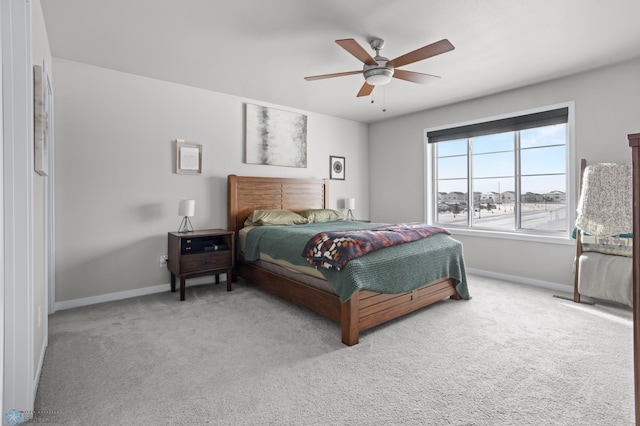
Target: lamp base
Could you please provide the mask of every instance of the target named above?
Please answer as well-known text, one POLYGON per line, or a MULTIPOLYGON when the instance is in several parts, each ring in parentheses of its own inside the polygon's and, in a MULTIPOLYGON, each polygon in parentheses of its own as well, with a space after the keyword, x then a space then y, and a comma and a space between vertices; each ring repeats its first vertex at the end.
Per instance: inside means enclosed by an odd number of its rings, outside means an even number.
POLYGON ((346 217, 346 220, 355 221, 356 219, 351 209, 348 209, 346 217))
POLYGON ((188 216, 184 216, 178 231, 180 233, 184 233, 193 232, 194 230, 192 225, 188 216))

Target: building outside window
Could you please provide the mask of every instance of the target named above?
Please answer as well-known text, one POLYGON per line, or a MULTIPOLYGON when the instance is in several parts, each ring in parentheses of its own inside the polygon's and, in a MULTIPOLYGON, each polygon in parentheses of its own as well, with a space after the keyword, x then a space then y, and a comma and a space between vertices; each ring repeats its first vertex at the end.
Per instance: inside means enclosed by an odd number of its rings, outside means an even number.
POLYGON ((574 217, 573 194, 573 149, 570 136, 572 126, 573 104, 461 125, 427 131, 427 185, 429 197, 427 204, 427 221, 451 230, 520 235, 531 235, 568 238, 574 217))

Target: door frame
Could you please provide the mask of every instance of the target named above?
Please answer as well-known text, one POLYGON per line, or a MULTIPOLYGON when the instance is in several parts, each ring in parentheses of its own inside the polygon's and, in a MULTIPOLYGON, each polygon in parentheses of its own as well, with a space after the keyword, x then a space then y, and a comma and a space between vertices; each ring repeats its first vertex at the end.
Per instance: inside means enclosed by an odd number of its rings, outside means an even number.
POLYGON ((30 0, 1 0, 0 5, 0 25, 2 49, 2 101, 4 108, 2 112, 3 151, 2 166, 2 222, 3 226, 2 271, 2 285, 4 309, 3 340, 3 368, 2 417, 8 409, 33 412, 35 398, 34 372, 33 265, 32 223, 33 209, 32 201, 33 193, 33 77, 31 51, 31 30, 32 12, 30 0))

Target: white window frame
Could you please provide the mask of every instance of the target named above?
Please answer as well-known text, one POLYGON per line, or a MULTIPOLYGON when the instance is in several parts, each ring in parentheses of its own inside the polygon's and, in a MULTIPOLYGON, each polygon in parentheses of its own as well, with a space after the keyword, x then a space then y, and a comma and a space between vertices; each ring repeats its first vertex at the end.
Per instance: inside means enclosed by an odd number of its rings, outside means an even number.
POLYGON ((571 101, 552 105, 464 122, 444 125, 424 129, 424 147, 425 159, 424 166, 425 210, 425 223, 435 224, 435 211, 437 203, 435 199, 434 188, 436 178, 434 164, 434 144, 429 144, 427 136, 428 132, 498 120, 563 108, 568 108, 566 149, 566 190, 568 225, 566 232, 552 235, 529 230, 499 231, 475 228, 447 227, 448 231, 455 235, 467 235, 483 237, 519 240, 563 244, 575 244, 571 237, 571 224, 575 223, 576 213, 576 207, 578 192, 576 174, 575 134, 575 101, 571 101))

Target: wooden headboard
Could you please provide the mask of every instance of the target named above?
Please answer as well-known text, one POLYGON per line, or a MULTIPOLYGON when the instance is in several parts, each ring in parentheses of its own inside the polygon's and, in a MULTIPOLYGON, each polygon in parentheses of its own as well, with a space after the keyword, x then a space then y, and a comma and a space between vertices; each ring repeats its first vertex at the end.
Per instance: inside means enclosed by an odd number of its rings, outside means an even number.
POLYGON ((228 175, 228 229, 236 232, 243 227, 246 219, 255 209, 284 209, 296 212, 306 209, 328 208, 328 179, 293 178, 252 177, 246 176, 228 175))

